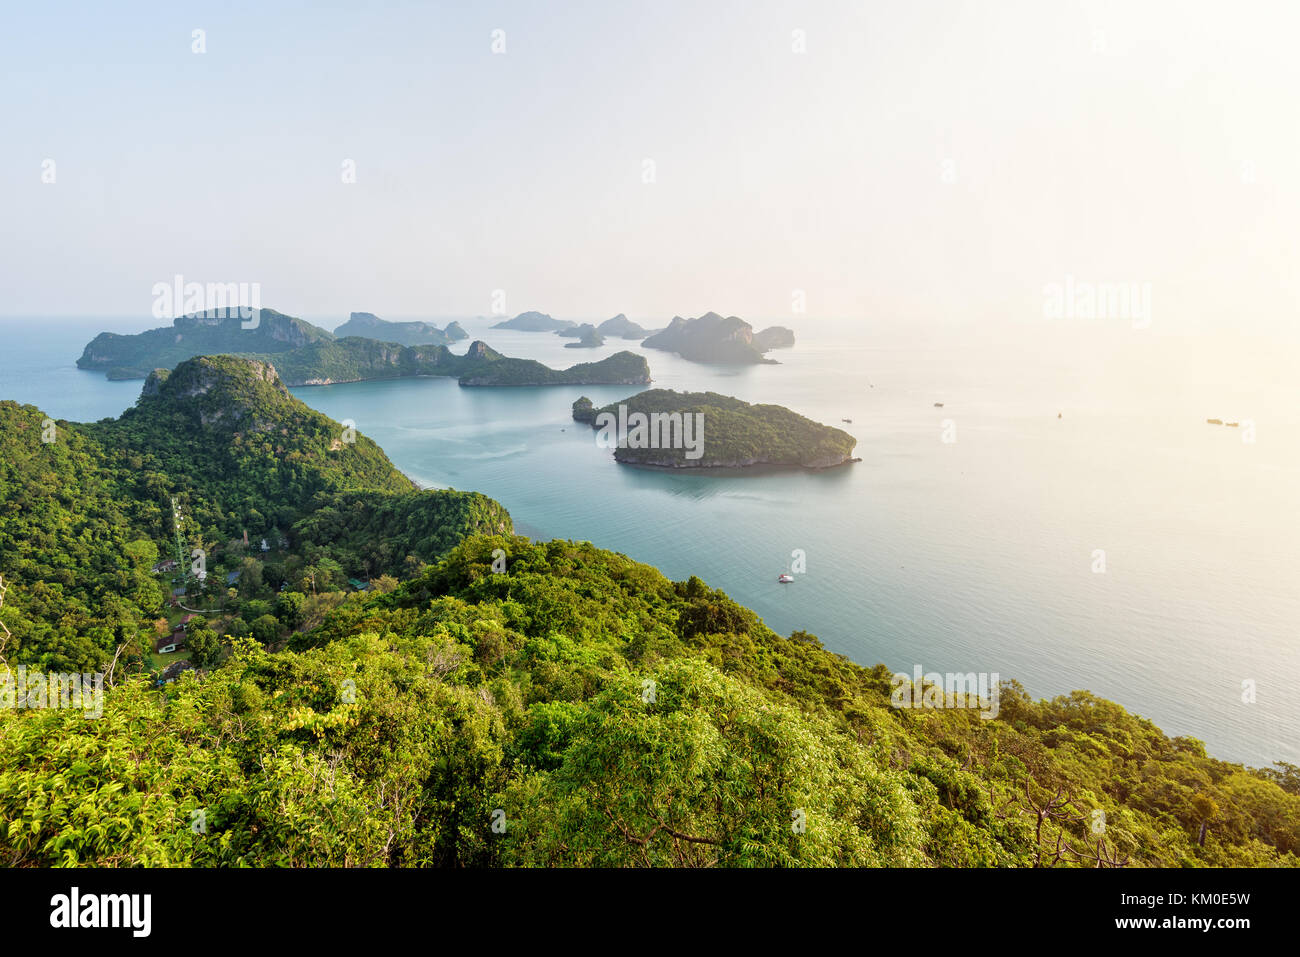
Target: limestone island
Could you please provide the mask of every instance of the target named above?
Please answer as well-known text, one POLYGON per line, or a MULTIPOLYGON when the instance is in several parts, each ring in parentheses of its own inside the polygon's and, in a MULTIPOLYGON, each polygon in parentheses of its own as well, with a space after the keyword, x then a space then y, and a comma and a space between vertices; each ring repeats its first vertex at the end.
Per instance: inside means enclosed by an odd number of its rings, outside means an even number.
POLYGON ((820 424, 779 405, 749 403, 713 392, 693 393, 655 388, 598 409, 584 396, 573 403, 572 418, 606 434, 618 463, 673 468, 745 468, 759 466, 821 470, 860 461, 851 455, 857 440, 843 430, 820 424))
POLYGON ((796 344, 793 331, 788 328, 780 326, 773 326, 753 334, 753 345, 763 353, 774 349, 791 348, 796 344))
POLYGON ((638 324, 627 319, 625 315, 621 313, 603 322, 596 328, 599 333, 608 337, 615 337, 632 340, 643 339, 652 334, 652 330, 646 330, 638 324))
POLYGON ((80 369, 103 369, 111 379, 144 378, 156 369, 173 367, 194 356, 229 354, 271 363, 286 386, 320 385, 415 376, 453 376, 464 386, 613 385, 649 385, 650 368, 644 358, 626 350, 597 361, 556 370, 534 360, 510 358, 477 341, 462 355, 455 355, 444 345, 409 346, 357 336, 338 338, 306 321, 263 308, 252 326, 246 329, 238 314, 220 317, 207 313, 176 318, 172 328, 160 328, 133 335, 102 333, 89 343, 76 363, 80 369))
POLYGON ((794 346, 793 332, 783 327, 771 327, 756 334, 750 324, 735 316, 724 318, 713 311, 697 318, 689 319, 675 316, 667 328, 645 339, 642 347, 674 352, 691 361, 730 364, 776 363, 762 354, 769 349, 794 346))
POLYGON ((621 351, 598 361, 578 364, 563 370, 554 370, 535 360, 504 357, 480 341, 473 344, 465 357, 450 357, 458 361, 450 364, 457 371, 450 373, 458 376, 460 386, 531 386, 585 384, 619 385, 628 384, 644 385, 650 383, 650 369, 644 358, 628 351, 621 351))
POLYGON ((564 348, 595 348, 603 345, 606 339, 590 322, 575 328, 561 331, 556 333, 562 337, 577 338, 578 342, 566 343, 564 348))
POLYGON ((442 329, 430 323, 419 321, 396 322, 384 320, 371 313, 363 312, 352 312, 348 321, 336 328, 333 335, 337 338, 357 336, 410 346, 419 345, 447 345, 470 337, 455 320, 442 329))
POLYGON ((554 332, 573 327, 576 323, 566 320, 557 320, 547 314, 529 310, 510 319, 496 323, 490 328, 499 329, 506 329, 519 331, 554 332))

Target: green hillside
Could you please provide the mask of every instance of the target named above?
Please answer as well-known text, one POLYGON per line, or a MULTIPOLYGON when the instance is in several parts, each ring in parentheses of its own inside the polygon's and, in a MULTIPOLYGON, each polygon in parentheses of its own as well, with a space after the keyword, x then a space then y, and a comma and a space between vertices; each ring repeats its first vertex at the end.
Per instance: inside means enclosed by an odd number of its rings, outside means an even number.
POLYGON ((1296 768, 1261 773, 1207 757, 1198 741, 1167 737, 1148 722, 1086 692, 1034 703, 1013 683, 1004 687, 996 720, 962 709, 909 710, 889 707, 889 670, 856 666, 802 633, 779 637, 748 611, 696 579, 673 584, 653 569, 583 543, 472 537, 390 594, 350 598, 278 654, 243 639, 223 666, 159 690, 131 681, 111 689, 101 721, 58 710, 0 713, 0 819, 0 851, 16 864, 383 866, 898 866, 1295 865, 1300 836, 1296 768), (189 826, 198 811, 205 814, 205 834, 189 826))
POLYGON ((141 623, 159 617, 170 584, 149 573, 153 563, 175 555, 171 500, 180 505, 185 549, 204 548, 211 566, 237 568, 248 554, 241 538, 287 540, 296 562, 330 559, 349 575, 375 575, 419 567, 471 532, 509 531, 509 517, 499 505, 474 492, 423 492, 394 468, 377 444, 292 398, 269 365, 250 360, 221 356, 197 358, 150 377, 136 406, 117 419, 90 424, 56 423, 55 442, 41 442, 44 415, 33 407, 0 402, 0 572, 8 589, 0 619, 13 632, 2 652, 10 663, 31 662, 56 670, 99 668, 124 641, 134 647, 141 623), (377 545, 363 544, 334 530, 329 519, 345 496, 354 508, 361 502, 367 513, 364 531, 377 545))

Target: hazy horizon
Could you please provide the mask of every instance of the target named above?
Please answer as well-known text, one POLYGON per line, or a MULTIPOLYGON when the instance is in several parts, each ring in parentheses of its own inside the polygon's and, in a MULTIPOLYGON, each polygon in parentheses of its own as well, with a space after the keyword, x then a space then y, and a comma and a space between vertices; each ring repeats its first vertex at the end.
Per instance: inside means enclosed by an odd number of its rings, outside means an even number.
POLYGON ((14 10, 0 45, 0 116, 12 146, 0 156, 0 192, 14 224, 0 242, 6 314, 149 316, 152 285, 178 274, 197 282, 259 282, 263 304, 305 319, 367 310, 386 318, 490 315, 499 290, 506 316, 534 308, 561 317, 667 318, 710 310, 764 322, 828 319, 956 321, 1042 317, 1044 286, 1064 281, 1149 285, 1153 327, 1277 333, 1295 327, 1299 132, 1284 120, 1300 71, 1290 40, 1300 12, 1285 3, 1252 5, 1260 19, 1223 17, 1215 3, 1184 3, 1177 14, 1116 3, 1005 3, 994 9, 947 1, 888 8, 829 2, 812 9, 769 1, 701 7, 670 1, 648 10, 490 2, 467 9, 381 5, 357 13, 334 5, 285 8, 54 4, 14 10))

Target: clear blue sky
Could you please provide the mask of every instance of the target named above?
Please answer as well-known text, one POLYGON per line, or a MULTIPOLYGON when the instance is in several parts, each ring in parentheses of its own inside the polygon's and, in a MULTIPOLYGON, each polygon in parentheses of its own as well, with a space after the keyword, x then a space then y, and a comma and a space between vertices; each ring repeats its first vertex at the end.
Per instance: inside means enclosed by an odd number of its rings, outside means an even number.
POLYGON ((987 317, 1040 311, 1043 285, 1070 275, 1087 282, 1151 282, 1157 320, 1296 324, 1300 140, 1294 113, 1300 78, 1296 3, 1009 2, 541 2, 512 3, 6 3, 0 35, 0 287, 0 314, 148 314, 156 281, 261 282, 263 304, 306 317, 369 310, 385 316, 487 314, 493 290, 504 289, 507 310, 600 319, 618 312, 653 321, 711 310, 758 320, 790 318, 792 290, 805 290, 808 317, 987 317), (206 30, 206 54, 191 53, 192 29, 206 30), (356 161, 357 183, 340 182, 345 159, 356 161), (56 183, 41 183, 43 160, 55 160, 56 183), (793 30, 805 30, 807 53, 793 52, 793 30), (506 53, 491 52, 495 29, 505 31, 506 53), (655 162, 655 183, 643 183, 644 161, 655 162))

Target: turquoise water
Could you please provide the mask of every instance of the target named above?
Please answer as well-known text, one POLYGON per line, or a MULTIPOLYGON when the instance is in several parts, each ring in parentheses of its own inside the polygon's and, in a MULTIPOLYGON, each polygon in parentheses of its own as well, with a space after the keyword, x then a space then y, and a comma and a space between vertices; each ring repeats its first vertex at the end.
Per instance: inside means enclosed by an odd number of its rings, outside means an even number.
MULTIPOLYGON (((461 389, 453 380, 423 379, 294 389, 303 401, 377 440, 398 467, 424 485, 479 490, 504 503, 525 535, 586 539, 656 566, 675 580, 696 574, 756 611, 778 632, 804 629, 856 661, 904 670, 996 672, 1042 697, 1084 687, 1156 722, 1169 733, 1200 737, 1214 755, 1255 764, 1300 760, 1300 641, 1300 538, 1300 415, 1290 383, 1300 352, 1293 342, 1183 337, 1106 322, 1008 324, 997 328, 898 327, 797 321, 798 346, 772 354, 782 364, 741 369, 709 367, 645 349, 657 387, 719 391, 751 401, 776 402, 855 434, 861 463, 821 473, 684 474, 620 467, 569 414, 572 401, 584 392, 599 405, 629 395, 629 388, 461 389), (1257 442, 1243 443, 1241 430, 1205 425, 1208 416, 1254 422, 1257 442), (787 587, 775 582, 802 549, 808 570, 787 587), (1257 701, 1242 703, 1244 680, 1255 681, 1257 701), (1097 548, 1105 551, 1105 573, 1093 572, 1097 548), (940 441, 948 419, 957 441, 940 441)), ((99 330, 132 331, 153 323, 95 320, 3 322, 8 347, 0 393, 76 421, 116 414, 135 400, 140 382, 112 383, 72 366, 84 343, 99 330)), ((469 332, 502 352, 564 366, 640 345, 614 339, 598 350, 567 349, 556 335, 488 330, 486 320, 461 320, 469 332)))

